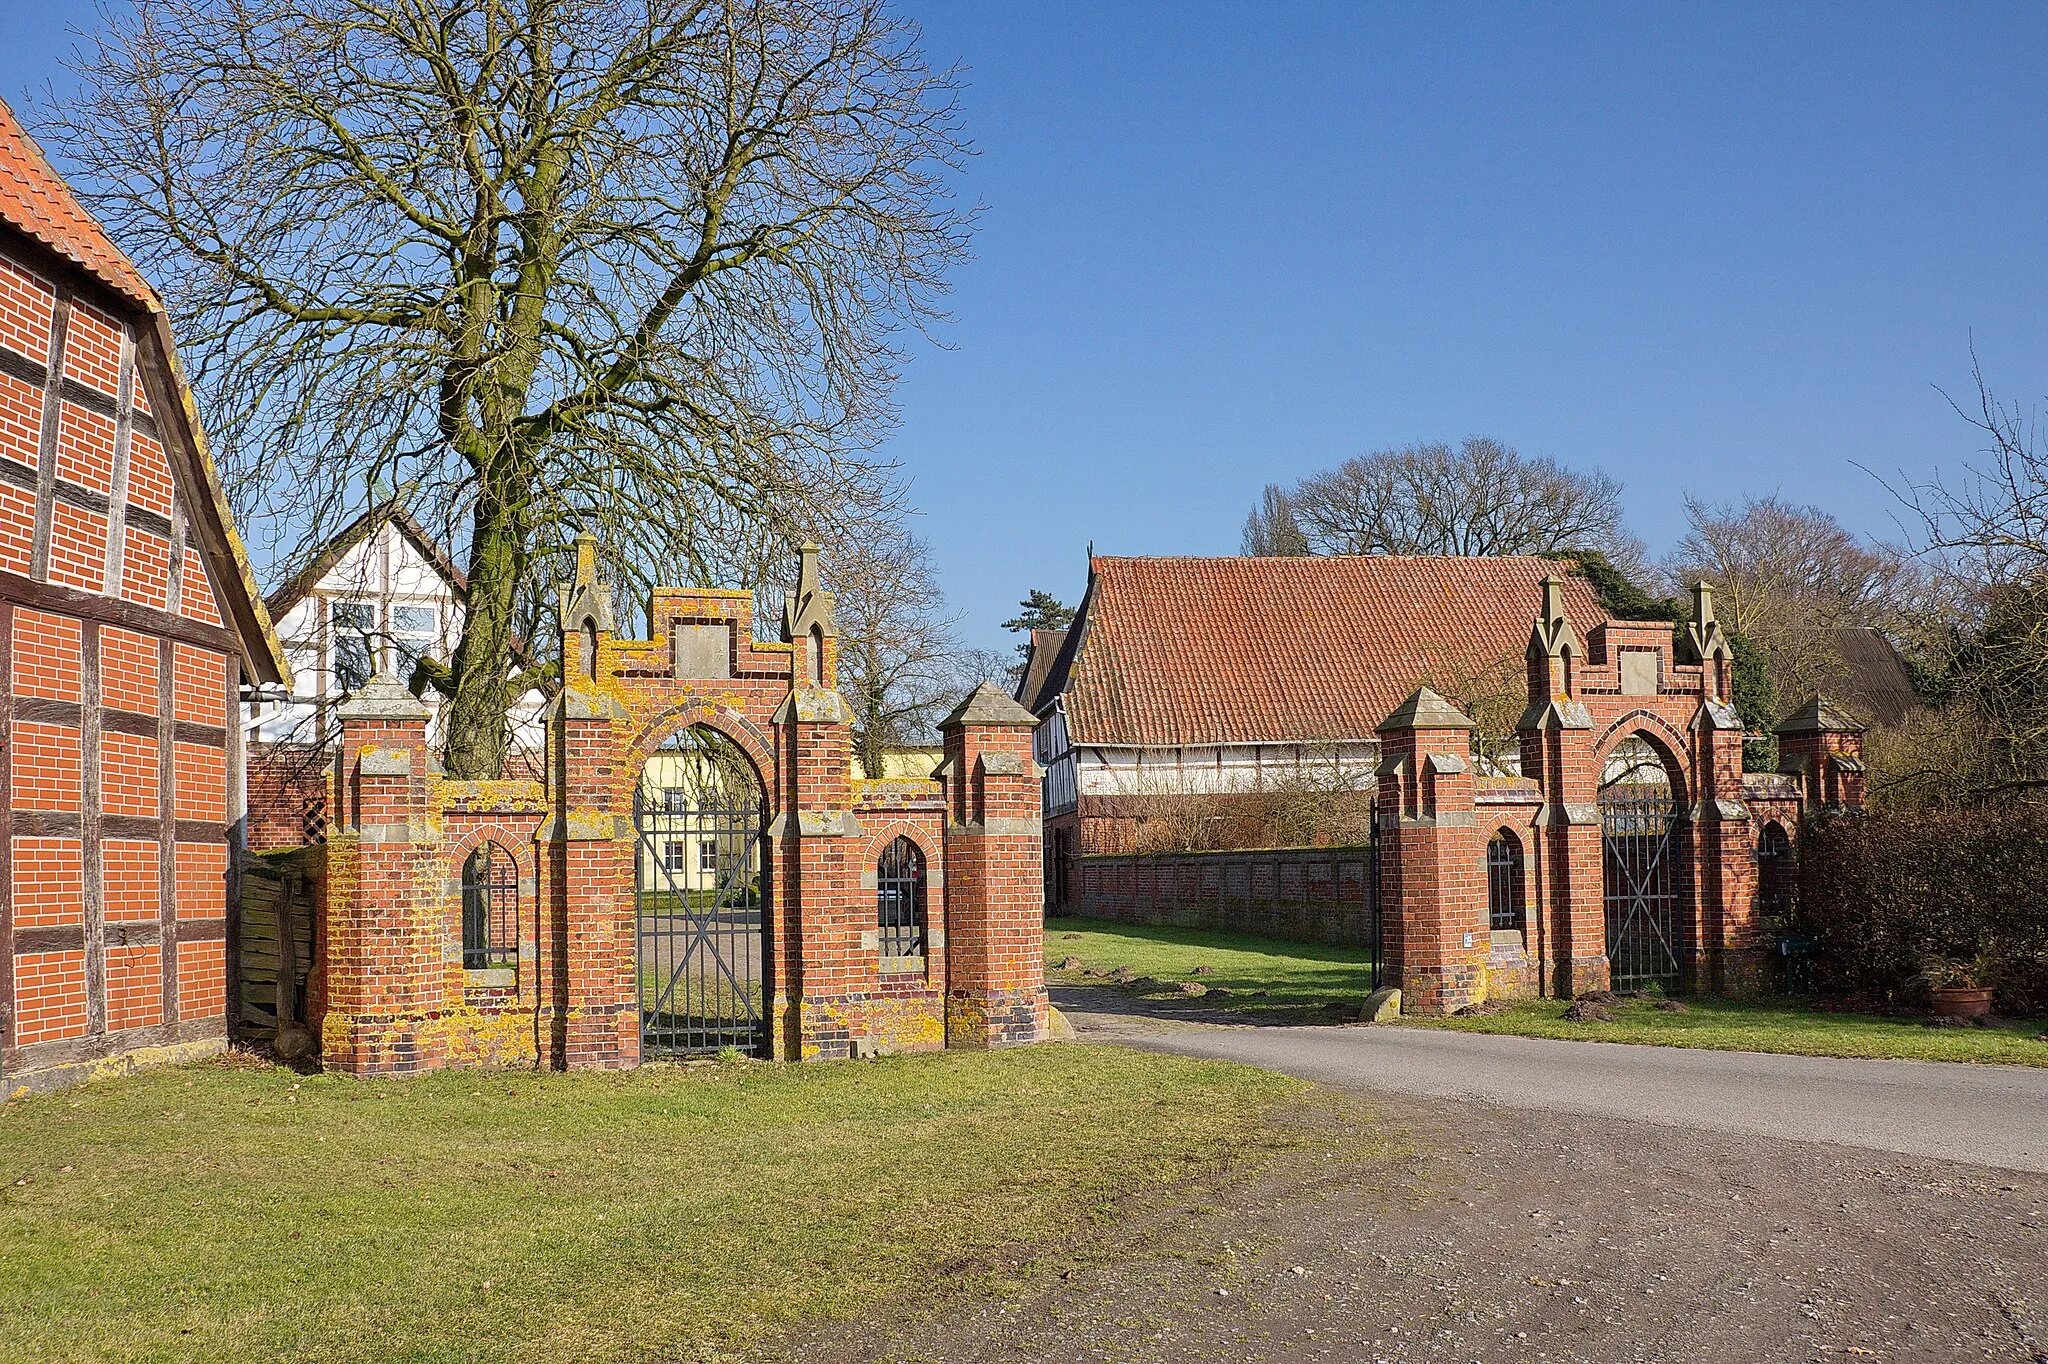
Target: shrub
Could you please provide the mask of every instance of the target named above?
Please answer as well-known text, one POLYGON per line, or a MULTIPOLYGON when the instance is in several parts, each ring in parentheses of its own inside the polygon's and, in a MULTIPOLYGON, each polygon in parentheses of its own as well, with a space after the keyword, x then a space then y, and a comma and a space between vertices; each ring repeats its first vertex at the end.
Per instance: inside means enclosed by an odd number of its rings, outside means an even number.
POLYGON ((1807 823, 1800 850, 1800 898, 1795 921, 1800 931, 1817 940, 1816 981, 1826 991, 1891 1003, 1916 1003, 1924 999, 1925 982, 1916 980, 1928 958, 1989 958, 1999 1012, 2025 1017, 2048 1013, 2048 806, 2014 805, 1995 809, 1876 812, 1860 816, 1821 816, 1807 823))

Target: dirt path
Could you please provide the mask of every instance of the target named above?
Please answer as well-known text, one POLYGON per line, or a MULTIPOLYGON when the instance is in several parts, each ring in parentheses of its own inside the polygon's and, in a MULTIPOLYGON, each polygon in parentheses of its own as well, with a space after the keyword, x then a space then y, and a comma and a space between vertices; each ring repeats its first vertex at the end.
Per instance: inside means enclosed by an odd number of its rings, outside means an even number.
POLYGON ((1261 1175, 1160 1202, 1070 1253, 1036 1263, 998 1301, 950 1304, 792 1342, 790 1355, 807 1361, 960 1364, 1002 1361, 1399 1361, 1403 1364, 1662 1361, 2002 1361, 2048 1364, 2048 1177, 1856 1148, 1415 1095, 1384 1095, 1358 1101, 1405 1153, 1364 1160, 1343 1143, 1315 1142, 1261 1175))

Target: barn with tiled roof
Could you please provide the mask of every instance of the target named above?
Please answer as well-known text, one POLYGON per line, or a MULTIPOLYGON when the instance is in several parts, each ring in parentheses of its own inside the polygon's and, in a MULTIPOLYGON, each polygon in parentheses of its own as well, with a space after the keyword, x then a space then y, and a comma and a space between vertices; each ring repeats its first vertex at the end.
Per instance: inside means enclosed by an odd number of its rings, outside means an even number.
MULTIPOLYGON (((1080 853, 1121 850, 1127 840, 1131 798, 1246 790, 1311 760, 1351 770, 1367 781, 1379 750, 1376 727, 1423 682, 1454 691, 1459 680, 1502 671, 1517 679, 1543 579, 1561 574, 1559 562, 1539 557, 1333 556, 1092 558, 1087 590, 1069 631, 1034 638, 1019 699, 1040 718, 1038 758, 1044 768, 1050 898, 1060 904, 1060 865, 1080 853)), ((1607 615, 1587 580, 1565 575, 1563 609, 1582 636, 1607 615)))

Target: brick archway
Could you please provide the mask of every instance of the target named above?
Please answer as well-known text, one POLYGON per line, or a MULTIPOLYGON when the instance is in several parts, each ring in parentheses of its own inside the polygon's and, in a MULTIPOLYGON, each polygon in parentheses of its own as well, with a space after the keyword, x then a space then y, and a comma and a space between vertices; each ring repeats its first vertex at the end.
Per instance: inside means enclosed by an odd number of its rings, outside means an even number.
POLYGON ((750 592, 655 588, 647 605, 652 639, 616 639, 609 589, 596 577, 596 544, 585 539, 561 612, 564 691, 550 713, 551 782, 446 782, 425 759, 425 711, 394 680, 379 678, 341 712, 348 816, 330 845, 332 921, 375 923, 380 930, 333 940, 323 1030, 336 1068, 369 1074, 464 1063, 475 1051, 454 1035, 511 1035, 511 1019, 465 1015, 458 1006, 464 986, 441 967, 444 843, 440 835, 403 853, 385 841, 392 831, 523 829, 538 873, 536 951, 515 982, 530 1057, 561 1067, 621 1067, 642 1060, 632 800, 650 758, 671 736, 702 725, 746 753, 763 795, 766 1049, 778 1059, 832 1058, 896 1049, 1003 1046, 1045 1036, 1038 782, 1030 748, 1035 718, 985 684, 942 722, 946 760, 926 779, 855 780, 848 707, 835 690, 838 638, 811 546, 784 614, 781 640, 755 640, 750 592), (909 836, 929 867, 930 948, 919 972, 882 971, 872 927, 874 844, 909 836), (389 960, 394 926, 405 926, 406 961, 389 960))

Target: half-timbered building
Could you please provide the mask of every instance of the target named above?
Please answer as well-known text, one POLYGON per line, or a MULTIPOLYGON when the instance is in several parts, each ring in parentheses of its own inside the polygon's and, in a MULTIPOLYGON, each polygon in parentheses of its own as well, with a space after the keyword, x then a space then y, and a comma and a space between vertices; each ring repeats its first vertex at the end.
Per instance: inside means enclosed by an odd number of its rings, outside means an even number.
POLYGON ((151 1060, 190 1057, 225 1044, 232 847, 242 815, 240 729, 235 716, 242 687, 288 680, 177 365, 165 311, 155 291, 84 210, 4 104, 0 104, 0 1096, 151 1060))

